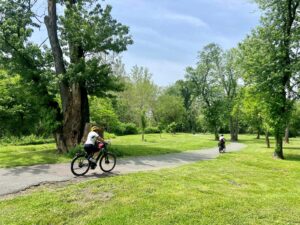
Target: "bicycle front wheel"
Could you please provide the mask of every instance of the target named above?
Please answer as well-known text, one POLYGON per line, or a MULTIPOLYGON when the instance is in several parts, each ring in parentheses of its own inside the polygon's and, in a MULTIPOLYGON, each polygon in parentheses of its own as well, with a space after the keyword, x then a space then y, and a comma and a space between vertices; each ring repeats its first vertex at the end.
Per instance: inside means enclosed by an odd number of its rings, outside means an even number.
POLYGON ((90 164, 88 160, 85 156, 86 155, 78 155, 72 160, 71 165, 71 169, 72 173, 76 176, 82 176, 86 174, 89 170, 90 168, 90 164))
POLYGON ((100 167, 103 172, 109 172, 113 170, 116 164, 116 156, 114 154, 110 153, 105 153, 101 158, 99 164, 100 167))

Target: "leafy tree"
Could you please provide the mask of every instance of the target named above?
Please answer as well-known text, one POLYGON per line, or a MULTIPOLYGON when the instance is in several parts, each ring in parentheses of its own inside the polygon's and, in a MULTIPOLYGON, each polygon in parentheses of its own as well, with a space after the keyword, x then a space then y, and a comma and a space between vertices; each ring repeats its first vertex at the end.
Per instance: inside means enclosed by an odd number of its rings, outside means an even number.
POLYGON ((34 31, 33 27, 39 27, 38 21, 34 21, 37 17, 32 10, 36 1, 24 0, 0 1, 0 62, 10 74, 20 74, 24 80, 35 85, 37 94, 41 99, 45 108, 56 111, 56 120, 61 124, 55 131, 55 136, 58 149, 62 151, 66 151, 80 142, 83 134, 85 123, 89 121, 88 95, 102 96, 109 90, 115 90, 120 89, 120 85, 112 74, 111 64, 101 63, 101 55, 112 52, 119 53, 126 50, 127 45, 132 43, 128 27, 119 23, 111 17, 111 6, 101 7, 97 0, 82 0, 78 1, 68 0, 64 1, 48 0, 48 14, 44 19, 47 28, 48 36, 51 48, 41 48, 38 44, 30 42, 30 37, 34 31), (60 2, 65 12, 61 15, 57 14, 56 6, 60 2), (56 92, 49 90, 49 84, 56 81, 58 89, 56 92), (58 90, 61 107, 55 98, 58 90), (56 76, 52 71, 54 67, 56 76))
POLYGON ((90 100, 90 105, 91 121, 106 127, 107 131, 112 132, 116 130, 119 125, 120 122, 116 113, 115 112, 110 99, 108 98, 91 97, 90 100))
POLYGON ((183 105, 183 101, 181 97, 167 94, 166 92, 158 97, 155 113, 156 121, 166 127, 170 124, 174 122, 178 125, 178 124, 182 124, 183 118, 185 114, 185 110, 183 105))
POLYGON ((192 85, 190 81, 178 80, 175 84, 169 87, 166 91, 167 94, 177 96, 182 98, 183 100, 183 105, 185 109, 185 113, 183 121, 183 126, 185 131, 191 132, 195 132, 196 128, 196 123, 197 117, 200 111, 198 101, 195 101, 192 88, 192 85))
POLYGON ((132 68, 131 72, 125 81, 125 86, 124 91, 118 94, 116 110, 121 122, 133 122, 141 127, 141 115, 144 110, 146 117, 148 121, 152 115, 152 109, 154 104, 155 104, 158 92, 158 88, 153 82, 151 78, 152 76, 148 69, 146 68, 136 66, 132 68))
POLYGON ((187 80, 191 82, 194 95, 200 98, 202 103, 203 103, 202 107, 203 113, 209 125, 210 129, 214 132, 216 141, 218 138, 219 129, 223 124, 225 108, 224 107, 224 102, 225 96, 219 81, 219 70, 217 62, 220 56, 221 52, 220 47, 213 43, 204 47, 202 51, 199 52, 199 61, 196 68, 188 67, 186 76, 187 80))
POLYGON ((53 112, 44 110, 41 106, 38 96, 31 95, 33 87, 29 84, 23 83, 21 77, 17 75, 13 76, 9 76, 5 71, 0 71, 0 137, 6 135, 16 135, 14 136, 28 135, 34 133, 47 136, 47 135, 51 134, 51 131, 55 125, 54 116, 55 114, 53 112))
POLYGON ((223 52, 222 58, 219 58, 216 63, 217 65, 220 64, 218 67, 220 80, 225 93, 226 106, 229 119, 229 127, 232 141, 237 141, 238 139, 239 125, 240 103, 239 89, 238 80, 240 77, 239 67, 237 63, 237 49, 231 49, 224 53, 223 52))
POLYGON ((293 99, 296 94, 295 89, 298 85, 297 81, 299 62, 299 51, 296 50, 299 48, 299 0, 282 0, 278 1, 273 0, 269 1, 261 0, 257 0, 260 7, 264 12, 261 22, 261 26, 254 30, 251 35, 244 40, 240 47, 243 55, 242 64, 244 71, 244 75, 247 85, 252 85, 256 90, 262 96, 267 109, 269 119, 271 119, 271 126, 274 130, 276 142, 274 156, 284 159, 283 150, 283 136, 285 128, 289 122, 293 105, 293 99))

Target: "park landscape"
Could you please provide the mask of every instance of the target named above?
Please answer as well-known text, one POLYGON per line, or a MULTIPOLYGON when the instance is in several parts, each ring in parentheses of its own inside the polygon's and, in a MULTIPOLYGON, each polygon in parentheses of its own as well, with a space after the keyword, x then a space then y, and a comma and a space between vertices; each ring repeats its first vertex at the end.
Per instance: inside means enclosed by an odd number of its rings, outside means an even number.
MULTIPOLYGON (((37 183, 13 192, 0 195, 0 224, 300 224, 300 137, 299 67, 300 13, 299 0, 257 0, 253 2, 259 13, 259 23, 250 29, 233 47, 227 48, 218 42, 195 43, 196 46, 202 46, 194 56, 194 63, 187 64, 181 78, 164 86, 155 83, 150 67, 135 65, 128 70, 125 52, 131 52, 131 47, 140 43, 131 32, 131 26, 113 16, 115 2, 92 0, 64 1, 48 0, 43 2, 45 11, 41 11, 41 2, 28 0, 0 1, 0 172, 2 181, 10 176, 11 171, 21 171, 37 165, 62 165, 70 174, 70 179, 37 183), (70 170, 70 163, 73 157, 83 149, 85 129, 93 125, 105 127, 104 138, 110 142, 109 151, 117 156, 117 170, 104 174, 98 167, 82 177, 74 177, 70 170), (170 156, 200 152, 214 152, 214 157, 170 167, 141 171, 118 173, 118 163, 129 159, 156 158, 166 159, 170 156), (219 154, 217 146, 221 133, 225 136, 227 148, 225 154, 219 154), (240 148, 233 152, 234 144, 239 144, 240 148)), ((171 14, 167 11, 164 23, 173 20, 179 20, 203 30, 209 26, 192 15, 171 14)), ((210 4, 228 4, 233 8, 235 1, 216 2, 210 4)), ((30 179, 20 173, 16 175, 25 180, 30 179)), ((171 156, 167 161, 175 161, 171 156)))

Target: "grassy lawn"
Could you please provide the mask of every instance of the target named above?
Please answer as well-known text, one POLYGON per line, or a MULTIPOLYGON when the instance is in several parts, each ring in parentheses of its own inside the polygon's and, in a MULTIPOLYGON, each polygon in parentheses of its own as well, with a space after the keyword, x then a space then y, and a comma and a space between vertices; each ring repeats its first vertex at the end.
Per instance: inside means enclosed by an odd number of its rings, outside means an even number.
POLYGON ((0 167, 9 167, 22 166, 38 164, 55 163, 66 162, 71 160, 65 155, 58 154, 55 148, 54 142, 49 144, 28 145, 18 146, 13 145, 9 146, 0 146, 0 167))
POLYGON ((241 140, 249 146, 241 152, 225 154, 214 160, 200 162, 171 169, 110 177, 63 186, 42 186, 24 195, 0 201, 0 224, 131 224, 215 224, 284 224, 300 224, 300 139, 292 139, 290 144, 285 147, 286 160, 276 160, 272 158, 272 149, 266 149, 263 140, 258 141, 249 136, 243 136, 241 140))
MULTIPOLYGON (((170 153, 181 152, 187 150, 194 150, 203 148, 216 146, 216 143, 213 139, 213 135, 196 134, 198 135, 186 134, 179 134, 173 135, 167 134, 163 134, 161 138, 159 134, 147 134, 145 143, 141 141, 141 135, 133 135, 117 137, 112 140, 112 151, 116 153, 119 156, 133 156, 150 155, 170 153)), ((30 165, 39 164, 51 163, 70 162, 70 158, 65 155, 58 154, 55 148, 54 142, 49 144, 28 145, 2 146, 0 144, 0 167, 9 167, 30 165)))
POLYGON ((202 148, 213 147, 218 145, 214 140, 214 136, 209 134, 195 134, 197 135, 179 133, 175 135, 167 134, 162 134, 162 137, 158 134, 146 134, 144 143, 141 139, 141 135, 135 135, 121 136, 111 140, 112 146, 112 150, 120 156, 132 156, 153 155, 182 152, 188 150, 197 150, 202 148))

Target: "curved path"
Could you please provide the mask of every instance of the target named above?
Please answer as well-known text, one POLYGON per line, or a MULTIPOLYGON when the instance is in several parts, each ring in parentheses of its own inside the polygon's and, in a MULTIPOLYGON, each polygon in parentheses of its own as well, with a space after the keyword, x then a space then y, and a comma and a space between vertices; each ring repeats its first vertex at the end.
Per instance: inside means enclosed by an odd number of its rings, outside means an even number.
MULTIPOLYGON (((70 163, 65 163, 63 164, 48 164, 19 167, 4 169, 0 169, 0 196, 11 194, 24 190, 33 186, 37 186, 43 183, 65 181, 79 179, 83 179, 87 177, 91 178, 95 178, 103 176, 103 173, 99 171, 99 166, 94 170, 90 170, 88 174, 83 177, 79 178, 74 177, 70 170, 70 163)), ((117 164, 112 174, 122 174, 143 171, 156 170, 164 168, 170 168, 198 161, 214 159, 219 155, 217 148, 213 148, 209 149, 187 151, 180 153, 176 153, 153 156, 129 157, 117 159, 117 164)), ((227 146, 226 152, 231 152, 238 151, 245 147, 245 144, 236 143, 232 143, 227 146)))

